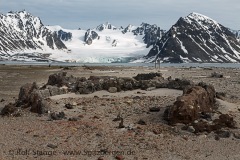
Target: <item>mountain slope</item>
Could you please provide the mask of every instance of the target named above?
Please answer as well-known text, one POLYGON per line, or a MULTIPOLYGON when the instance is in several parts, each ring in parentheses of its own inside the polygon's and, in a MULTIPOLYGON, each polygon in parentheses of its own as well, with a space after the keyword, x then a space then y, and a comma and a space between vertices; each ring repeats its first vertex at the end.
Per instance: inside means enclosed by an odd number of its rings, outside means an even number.
POLYGON ((240 44, 236 37, 236 35, 227 28, 218 23, 210 18, 200 14, 196 13, 190 13, 187 17, 179 19, 161 39, 157 43, 150 51, 145 58, 149 60, 152 60, 159 57, 165 62, 171 62, 175 63, 182 62, 240 62, 240 44))
POLYGON ((41 20, 37 17, 32 16, 32 15, 25 11, 15 12, 10 12, 5 15, 0 15, 0 53, 3 57, 7 57, 12 56, 17 53, 35 52, 36 51, 40 53, 48 53, 53 51, 51 50, 62 50, 67 48, 62 41, 58 37, 57 33, 53 33, 42 24, 41 20))

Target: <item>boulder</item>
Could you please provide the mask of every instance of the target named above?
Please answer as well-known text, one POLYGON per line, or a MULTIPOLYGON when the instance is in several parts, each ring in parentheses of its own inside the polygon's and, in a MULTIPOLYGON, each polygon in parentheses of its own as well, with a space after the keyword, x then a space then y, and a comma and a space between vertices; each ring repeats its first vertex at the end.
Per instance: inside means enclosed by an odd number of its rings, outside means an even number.
POLYGON ((194 84, 193 82, 189 80, 176 78, 175 80, 170 80, 167 85, 167 88, 171 89, 175 89, 184 90, 185 88, 190 86, 190 87, 194 85, 194 84))
POLYGON ((112 93, 116 93, 117 92, 117 88, 115 87, 110 87, 108 90, 108 92, 112 93))
POLYGON ((95 87, 93 83, 91 82, 93 81, 88 80, 84 82, 80 82, 80 80, 77 85, 77 88, 76 88, 79 93, 82 94, 89 94, 94 92, 95 91, 95 87))
POLYGON ((142 91, 143 90, 147 90, 147 89, 152 87, 156 88, 156 81, 150 80, 141 80, 140 82, 142 91))
POLYGON ((46 109, 46 103, 43 98, 40 91, 39 90, 35 90, 37 91, 32 92, 29 98, 28 105, 30 108, 31 106, 30 111, 36 113, 41 114, 45 113, 46 109))
POLYGON ((53 85, 60 87, 64 86, 64 85, 68 87, 72 87, 70 86, 74 84, 77 82, 77 78, 73 76, 72 75, 68 77, 66 76, 67 74, 67 72, 59 72, 61 73, 57 73, 50 75, 48 81, 46 85, 50 85, 55 86, 53 85))
POLYGON ((14 104, 10 103, 6 105, 5 106, 1 111, 1 115, 4 116, 13 114, 17 109, 14 104))
POLYGON ((213 72, 212 74, 211 72, 211 77, 216 78, 223 78, 223 74, 217 73, 218 72, 213 72))
POLYGON ((20 88, 20 90, 18 98, 17 105, 18 107, 24 104, 28 103, 29 98, 31 94, 34 90, 38 89, 38 87, 36 83, 36 82, 31 83, 33 84, 29 83, 28 83, 24 85, 20 88))
MULTIPOLYGON (((61 94, 65 94, 66 92, 67 91, 56 86, 52 86, 48 85, 47 88, 47 90, 49 90, 50 95, 48 96, 48 94, 42 95, 44 99, 45 98, 50 96, 60 95, 61 94)), ((40 92, 44 92, 42 91, 40 90, 40 92)), ((47 93, 47 91, 45 92, 47 93)))
POLYGON ((194 122, 194 120, 196 120, 200 117, 202 113, 209 113, 213 111, 213 109, 215 102, 215 90, 213 86, 208 85, 204 88, 201 86, 194 86, 184 91, 182 96, 178 97, 177 99, 172 106, 170 106, 166 109, 164 117, 171 124, 177 123, 181 123, 188 124, 194 122))
POLYGON ((114 87, 120 88, 122 87, 119 87, 118 80, 117 82, 117 77, 106 77, 105 79, 104 77, 103 88, 104 90, 108 90, 110 87, 114 87))
POLYGON ((134 79, 138 81, 143 80, 150 80, 154 78, 155 77, 162 77, 162 74, 160 73, 148 73, 146 74, 138 74, 137 76, 133 77, 134 79))
POLYGON ((221 129, 226 127, 231 128, 235 128, 236 123, 233 119, 233 117, 232 117, 227 114, 221 114, 219 117, 219 118, 209 122, 205 121, 202 120, 197 123, 193 123, 193 126, 195 130, 195 133, 201 132, 205 132, 205 131, 210 133, 210 132, 214 131, 218 131, 217 132, 221 130, 221 129))

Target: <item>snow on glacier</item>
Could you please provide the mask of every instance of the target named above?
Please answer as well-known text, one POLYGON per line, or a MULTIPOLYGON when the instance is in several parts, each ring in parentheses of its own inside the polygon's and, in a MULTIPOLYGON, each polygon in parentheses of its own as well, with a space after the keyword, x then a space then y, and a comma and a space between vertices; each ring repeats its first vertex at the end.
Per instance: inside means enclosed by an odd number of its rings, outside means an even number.
POLYGON ((101 31, 94 29, 92 30, 97 32, 100 38, 99 39, 95 39, 91 45, 86 44, 84 38, 86 30, 74 30, 64 29, 59 26, 45 26, 52 31, 56 31, 61 30, 72 33, 72 39, 68 41, 63 41, 66 46, 70 51, 68 52, 61 52, 61 54, 52 54, 50 58, 56 59, 62 61, 70 61, 96 63, 108 63, 113 62, 120 59, 130 57, 140 57, 145 55, 149 52, 150 48, 146 48, 146 44, 142 41, 143 36, 137 36, 130 32, 123 34, 122 30, 118 29, 114 30, 110 29, 105 29, 101 31), (117 41, 116 46, 112 46, 112 42, 115 40, 117 41))

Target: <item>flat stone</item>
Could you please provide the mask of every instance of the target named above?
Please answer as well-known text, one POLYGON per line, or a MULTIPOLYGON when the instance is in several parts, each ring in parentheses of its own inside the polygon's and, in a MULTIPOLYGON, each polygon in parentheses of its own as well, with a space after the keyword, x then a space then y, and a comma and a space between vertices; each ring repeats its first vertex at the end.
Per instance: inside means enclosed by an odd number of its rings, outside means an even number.
POLYGON ((160 108, 158 107, 153 107, 149 108, 149 111, 152 112, 159 112, 160 110, 160 108))

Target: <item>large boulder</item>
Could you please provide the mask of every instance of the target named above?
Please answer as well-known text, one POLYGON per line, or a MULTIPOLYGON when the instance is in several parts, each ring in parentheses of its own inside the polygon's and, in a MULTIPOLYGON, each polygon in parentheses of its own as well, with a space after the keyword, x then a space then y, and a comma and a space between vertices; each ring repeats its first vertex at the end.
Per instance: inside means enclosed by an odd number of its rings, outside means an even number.
POLYGON ((35 90, 37 91, 32 92, 29 98, 28 105, 30 107, 30 111, 34 112, 35 113, 41 114, 45 113, 46 109, 46 106, 44 98, 42 96, 40 91, 39 90, 35 90))
POLYGON ((24 85, 20 88, 20 90, 18 98, 17 105, 18 107, 24 104, 28 103, 29 98, 31 94, 34 90, 38 89, 38 87, 36 83, 36 82, 31 83, 33 84, 29 83, 28 83, 24 85))
POLYGON ((71 88, 75 85, 78 80, 77 78, 71 75, 72 76, 66 76, 67 74, 67 72, 59 72, 61 73, 57 73, 50 75, 48 81, 46 85, 50 85, 54 86, 54 85, 58 87, 66 86, 71 88))
POLYGON ((206 113, 211 113, 213 110, 215 102, 215 91, 214 87, 210 85, 207 85, 203 87, 201 86, 194 86, 184 91, 182 96, 178 97, 174 104, 171 106, 167 107, 167 108, 164 115, 166 120, 171 124, 177 123, 181 123, 188 124, 199 118, 201 114, 206 113))

